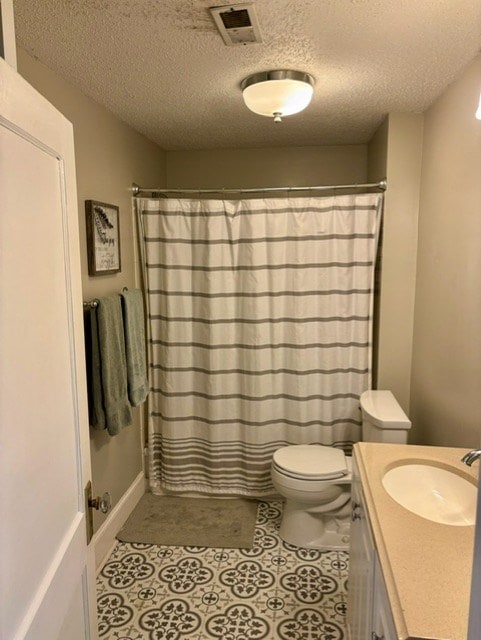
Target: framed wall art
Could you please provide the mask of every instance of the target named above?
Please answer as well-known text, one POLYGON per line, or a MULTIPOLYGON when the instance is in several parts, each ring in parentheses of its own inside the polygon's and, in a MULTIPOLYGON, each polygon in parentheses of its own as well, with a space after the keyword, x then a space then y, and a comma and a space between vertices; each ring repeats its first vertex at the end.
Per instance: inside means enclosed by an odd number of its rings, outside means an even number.
POLYGON ((86 218, 88 263, 89 276, 107 275, 120 272, 121 268, 119 215, 119 207, 114 205, 90 200, 85 200, 86 218))

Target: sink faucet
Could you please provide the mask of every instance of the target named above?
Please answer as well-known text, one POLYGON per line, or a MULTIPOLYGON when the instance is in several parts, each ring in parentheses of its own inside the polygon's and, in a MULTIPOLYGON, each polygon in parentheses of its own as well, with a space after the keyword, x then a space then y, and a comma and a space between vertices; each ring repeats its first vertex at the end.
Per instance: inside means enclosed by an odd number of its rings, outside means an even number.
POLYGON ((481 450, 472 450, 463 456, 461 459, 462 462, 469 466, 471 466, 473 462, 481 457, 481 450))

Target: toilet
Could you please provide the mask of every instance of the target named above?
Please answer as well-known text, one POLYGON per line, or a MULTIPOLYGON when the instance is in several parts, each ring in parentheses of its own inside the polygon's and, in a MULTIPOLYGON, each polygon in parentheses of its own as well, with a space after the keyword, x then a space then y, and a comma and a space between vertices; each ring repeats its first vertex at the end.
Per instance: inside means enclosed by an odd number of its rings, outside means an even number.
MULTIPOLYGON (((271 470, 272 482, 278 493, 285 498, 285 504, 279 534, 284 541, 300 547, 322 549, 347 549, 349 545, 351 484, 352 476, 352 461, 341 449, 317 444, 283 446, 274 453, 271 470)), ((391 392, 387 390, 369 390, 361 394, 360 403, 362 422, 362 442, 406 443, 411 423, 391 392)))

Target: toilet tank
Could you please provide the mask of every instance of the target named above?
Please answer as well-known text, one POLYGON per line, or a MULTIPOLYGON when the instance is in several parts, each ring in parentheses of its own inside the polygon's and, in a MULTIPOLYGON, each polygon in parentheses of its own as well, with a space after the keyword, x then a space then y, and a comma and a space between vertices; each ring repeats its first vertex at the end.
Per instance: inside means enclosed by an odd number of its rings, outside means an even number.
POLYGON ((362 393, 360 397, 360 403, 362 419, 362 440, 366 442, 377 442, 398 443, 402 444, 407 442, 408 431, 411 427, 411 422, 406 415, 390 390, 369 390, 362 393))

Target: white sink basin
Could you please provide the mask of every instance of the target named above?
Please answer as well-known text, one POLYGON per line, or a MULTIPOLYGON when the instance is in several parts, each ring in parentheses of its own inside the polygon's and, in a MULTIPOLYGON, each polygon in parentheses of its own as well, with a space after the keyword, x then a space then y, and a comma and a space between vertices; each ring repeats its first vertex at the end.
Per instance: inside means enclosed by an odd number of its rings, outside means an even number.
POLYGON ((475 524, 477 490, 476 485, 453 471, 426 463, 419 463, 405 463, 395 467, 386 472, 382 480, 383 485, 388 494, 397 502, 406 509, 422 517, 435 522, 457 526, 466 526, 475 524))

